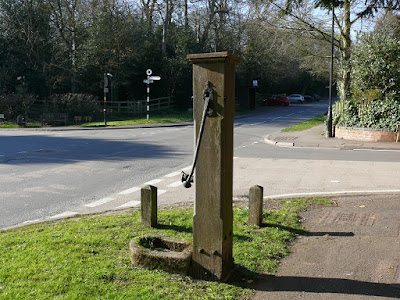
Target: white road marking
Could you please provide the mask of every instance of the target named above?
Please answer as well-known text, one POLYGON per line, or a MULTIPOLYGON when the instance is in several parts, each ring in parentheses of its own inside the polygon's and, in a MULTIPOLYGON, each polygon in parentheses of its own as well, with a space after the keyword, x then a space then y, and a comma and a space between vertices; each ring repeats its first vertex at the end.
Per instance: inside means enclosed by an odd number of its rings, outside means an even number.
POLYGON ((117 207, 118 208, 123 208, 134 207, 139 206, 141 202, 139 201, 132 201, 128 202, 122 205, 117 207))
POLYGON ((140 187, 133 187, 131 188, 118 193, 118 195, 125 195, 133 193, 141 189, 140 187))
POLYGON ((177 187, 182 185, 182 181, 177 181, 172 183, 168 185, 166 186, 168 187, 177 187))
POLYGON ((146 185, 153 185, 163 181, 163 179, 156 179, 149 181, 143 184, 146 185))
POLYGON ((99 206, 114 200, 114 198, 106 197, 108 198, 105 198, 89 203, 83 206, 90 207, 94 207, 99 206))
POLYGON ((340 183, 340 181, 336 180, 332 180, 331 183, 340 183))
POLYGON ((174 177, 181 174, 181 171, 178 171, 165 175, 165 177, 170 178, 170 177, 174 177))
POLYGON ((56 215, 50 217, 50 219, 55 219, 69 217, 73 216, 78 214, 78 212, 66 211, 66 212, 56 215))
POLYGON ((19 154, 23 154, 28 152, 26 151, 25 151, 16 152, 19 154))
POLYGON ((167 192, 167 190, 157 190, 157 195, 159 196, 167 192))

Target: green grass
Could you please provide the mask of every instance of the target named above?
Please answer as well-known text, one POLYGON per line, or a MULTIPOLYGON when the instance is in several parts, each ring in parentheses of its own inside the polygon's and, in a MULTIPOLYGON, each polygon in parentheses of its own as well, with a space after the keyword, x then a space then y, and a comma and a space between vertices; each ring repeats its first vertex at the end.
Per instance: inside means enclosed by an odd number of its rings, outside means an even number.
POLYGON ((241 269, 246 270, 236 283, 219 283, 194 280, 189 277, 174 275, 161 271, 140 270, 132 266, 129 257, 129 242, 133 237, 147 235, 160 235, 172 237, 182 240, 192 240, 192 210, 187 209, 171 210, 160 210, 158 218, 159 227, 152 229, 141 225, 139 212, 133 212, 114 215, 96 216, 87 216, 27 226, 0 232, 0 299, 165 299, 250 299, 254 292, 240 283, 245 283, 259 272, 274 272, 280 259, 289 253, 289 246, 295 240, 296 234, 305 232, 299 223, 297 213, 310 205, 330 203, 323 199, 302 199, 304 200, 283 201, 282 208, 278 211, 264 211, 265 226, 259 228, 246 226, 249 211, 245 208, 234 209, 234 246, 233 250, 235 262, 241 269))
MULTIPOLYGON (((154 114, 150 114, 149 120, 147 120, 146 116, 130 117, 119 117, 121 118, 109 116, 109 118, 107 121, 107 126, 119 126, 134 125, 143 124, 166 123, 173 123, 188 122, 193 121, 193 117, 192 113, 188 112, 173 112, 175 113, 160 114, 162 113, 154 114)), ((95 122, 85 123, 79 126, 89 127, 93 127, 104 126, 104 121, 99 122, 95 122)))
POLYGON ((37 128, 41 127, 41 124, 39 123, 27 123, 25 127, 22 127, 14 123, 8 122, 3 122, 5 123, 0 123, 0 128, 37 128))
POLYGON ((301 131, 306 130, 319 125, 325 122, 326 120, 326 115, 319 115, 311 119, 295 125, 291 127, 280 130, 283 132, 297 131, 301 131))

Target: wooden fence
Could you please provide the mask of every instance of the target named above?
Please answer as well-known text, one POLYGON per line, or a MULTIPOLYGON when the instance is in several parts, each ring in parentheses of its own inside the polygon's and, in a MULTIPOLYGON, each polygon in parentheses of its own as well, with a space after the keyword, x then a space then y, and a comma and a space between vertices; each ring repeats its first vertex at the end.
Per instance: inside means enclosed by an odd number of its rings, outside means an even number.
MULTIPOLYGON (((106 102, 106 106, 107 110, 114 112, 139 114, 140 113, 145 113, 147 110, 147 104, 146 100, 134 100, 130 101, 110 101, 106 102)), ((163 97, 159 98, 150 99, 149 105, 150 111, 156 111, 176 106, 175 105, 175 99, 172 97, 163 97)))

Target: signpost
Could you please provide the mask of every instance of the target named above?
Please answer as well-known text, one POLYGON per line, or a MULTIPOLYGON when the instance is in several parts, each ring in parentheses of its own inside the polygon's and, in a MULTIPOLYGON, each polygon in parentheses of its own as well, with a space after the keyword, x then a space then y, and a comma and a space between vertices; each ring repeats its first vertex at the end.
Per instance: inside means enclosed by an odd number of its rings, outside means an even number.
POLYGON ((147 69, 146 71, 147 79, 145 79, 144 78, 143 83, 147 84, 147 119, 149 119, 150 103, 150 84, 153 83, 155 82, 153 81, 157 81, 161 80, 161 77, 159 76, 150 76, 152 75, 152 71, 151 69, 147 69))

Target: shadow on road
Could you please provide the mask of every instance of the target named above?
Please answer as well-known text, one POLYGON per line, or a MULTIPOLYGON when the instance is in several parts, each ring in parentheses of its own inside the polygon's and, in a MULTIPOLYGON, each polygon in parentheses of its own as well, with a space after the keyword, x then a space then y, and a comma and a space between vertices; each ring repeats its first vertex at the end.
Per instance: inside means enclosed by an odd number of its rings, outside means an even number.
POLYGON ((169 156, 179 156, 181 153, 168 146, 164 146, 151 143, 116 140, 94 139, 64 137, 46 136, 35 136, 28 135, 24 136, 0 136, 0 164, 18 165, 29 164, 60 164, 73 163, 83 161, 99 160, 104 161, 120 161, 132 159, 143 159, 156 158, 158 159, 169 156))

